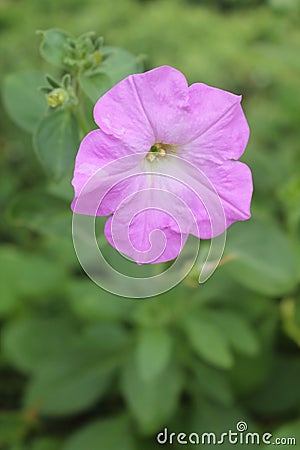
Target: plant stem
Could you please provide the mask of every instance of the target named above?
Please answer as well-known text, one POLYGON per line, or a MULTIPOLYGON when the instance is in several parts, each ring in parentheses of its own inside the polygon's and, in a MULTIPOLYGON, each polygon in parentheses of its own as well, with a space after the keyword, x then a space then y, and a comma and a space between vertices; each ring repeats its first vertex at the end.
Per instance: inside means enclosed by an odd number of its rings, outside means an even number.
POLYGON ((77 118, 78 119, 81 131, 82 137, 86 135, 90 130, 85 117, 81 108, 80 105, 76 108, 76 112, 77 118))

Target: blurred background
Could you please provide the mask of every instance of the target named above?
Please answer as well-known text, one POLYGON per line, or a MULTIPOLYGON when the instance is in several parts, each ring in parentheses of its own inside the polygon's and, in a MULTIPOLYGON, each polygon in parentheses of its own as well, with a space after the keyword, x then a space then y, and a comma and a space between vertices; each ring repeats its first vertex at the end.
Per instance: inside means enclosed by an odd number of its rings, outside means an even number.
MULTIPOLYGON (((252 168, 255 187, 251 221, 231 226, 222 263, 208 283, 199 286, 193 274, 170 292, 149 300, 137 300, 115 297, 98 288, 83 272, 75 256, 71 236, 71 215, 67 200, 73 198, 70 185, 62 195, 54 184, 49 184, 34 154, 31 136, 17 127, 1 105, 0 188, 1 219, 0 276, 0 448, 4 450, 148 450, 157 448, 156 435, 166 427, 172 432, 226 432, 242 420, 247 422, 249 431, 270 432, 274 437, 297 438, 300 450, 300 243, 300 133, 300 2, 295 0, 105 0, 0 0, 1 83, 7 74, 29 70, 52 71, 39 55, 37 29, 62 28, 75 35, 92 30, 104 37, 106 44, 124 48, 137 55, 145 55, 145 69, 165 64, 174 66, 185 74, 190 84, 199 81, 243 95, 243 106, 251 128, 250 142, 242 159, 252 168), (55 195, 56 203, 47 200, 43 193, 55 195)), ((170 448, 182 448, 180 444, 173 443, 170 448)), ((231 444, 223 444, 222 449, 232 448, 231 444)))

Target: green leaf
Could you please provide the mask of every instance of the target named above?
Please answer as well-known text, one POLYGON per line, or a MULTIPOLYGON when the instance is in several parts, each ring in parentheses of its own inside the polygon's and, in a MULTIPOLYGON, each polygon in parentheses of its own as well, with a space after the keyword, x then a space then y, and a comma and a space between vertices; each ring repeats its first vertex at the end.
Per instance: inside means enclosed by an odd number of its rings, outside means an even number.
POLYGON ((296 324, 300 332, 300 299, 298 298, 294 303, 294 316, 296 324))
POLYGON ((175 412, 182 386, 182 378, 178 368, 170 365, 162 372, 157 376, 147 380, 142 379, 135 364, 131 361, 129 361, 123 373, 122 380, 122 391, 128 405, 139 426, 140 430, 146 434, 150 434, 161 429, 175 412))
POLYGON ((168 331, 162 328, 157 327, 155 328, 142 328, 138 333, 138 338, 136 350, 136 364, 141 378, 145 380, 155 377, 164 371, 170 360, 172 352, 172 338, 168 331))
POLYGON ((104 396, 113 380, 117 370, 127 356, 125 349, 126 340, 123 333, 118 333, 119 339, 115 333, 111 346, 112 327, 104 327, 101 333, 93 334, 92 338, 88 335, 78 336, 77 342, 66 347, 41 367, 36 375, 29 384, 25 396, 25 406, 29 408, 36 408, 43 414, 49 416, 63 416, 77 413, 90 407, 104 396))
POLYGON ((25 406, 30 409, 35 407, 43 414, 49 416, 60 416, 76 414, 90 407, 102 398, 106 392, 110 384, 115 371, 120 362, 120 358, 106 357, 105 359, 98 355, 99 361, 95 361, 96 355, 81 355, 76 359, 76 354, 72 354, 72 358, 68 355, 58 360, 56 365, 52 365, 39 372, 38 376, 29 383, 25 396, 25 406))
POLYGON ((276 338, 278 331, 278 317, 275 305, 266 312, 265 315, 258 320, 256 324, 256 329, 260 337, 261 347, 260 352, 253 356, 240 355, 236 354, 236 363, 230 374, 232 387, 239 397, 251 397, 261 388, 262 384, 266 383, 270 373, 273 371, 274 351, 274 341, 276 338))
POLYGON ((205 316, 197 315, 185 317, 184 319, 183 326, 184 327, 191 345, 195 352, 206 361, 218 367, 227 369, 233 366, 233 360, 228 341, 224 333, 213 321, 209 321, 205 316))
POLYGON ((69 203, 68 203, 62 199, 48 193, 42 188, 34 189, 19 193, 13 200, 6 210, 6 216, 10 223, 17 226, 23 226, 40 233, 53 235, 61 234, 65 235, 70 232, 71 220, 71 212, 69 203))
POLYGON ((134 306, 131 299, 122 299, 122 300, 106 291, 101 290, 95 283, 91 283, 88 279, 84 280, 80 279, 78 280, 72 280, 69 287, 69 292, 71 300, 70 305, 71 308, 78 317, 90 323, 99 322, 99 320, 120 321, 131 316, 131 311, 134 306))
POLYGON ((14 284, 15 276, 15 267, 13 261, 8 267, 6 266, 7 260, 1 249, 0 256, 1 271, 0 274, 0 317, 5 317, 11 315, 17 309, 18 303, 18 290, 14 284))
POLYGON ((197 378, 198 387, 204 396, 213 401, 225 406, 231 406, 234 402, 232 391, 227 378, 227 373, 222 372, 214 368, 207 366, 203 364, 199 361, 197 361, 194 366, 195 373, 197 378))
MULTIPOLYGON (((24 253, 19 261, 18 291, 24 296, 28 296, 30 298, 40 296, 51 293, 56 290, 58 285, 63 288, 64 271, 62 267, 56 266, 54 260, 47 259, 45 255, 35 255, 28 253, 24 253)), ((16 265, 15 270, 16 272, 16 265)))
POLYGON ((19 443, 24 437, 28 429, 28 425, 25 421, 24 417, 19 413, 12 412, 12 413, 6 412, 8 413, 0 413, 0 444, 1 448, 6 448, 6 444, 8 446, 19 443))
MULTIPOLYGON (((287 219, 287 223, 289 230, 297 237, 299 228, 300 220, 300 181, 298 173, 294 176, 290 176, 285 182, 285 183, 278 188, 278 196, 283 208, 284 208, 287 219)), ((296 96, 293 97, 296 99, 296 96)), ((294 116, 297 117, 297 115, 294 116)))
POLYGON ((2 338, 3 348, 9 359, 18 368, 25 372, 38 372, 48 361, 57 357, 71 345, 74 340, 75 332, 69 321, 61 319, 26 318, 14 322, 8 323, 3 332, 2 338))
POLYGON ((18 250, 12 246, 1 246, 0 253, 0 263, 1 267, 0 276, 0 315, 6 316, 13 313, 23 297, 33 298, 37 296, 42 296, 52 291, 54 286, 58 283, 62 284, 63 271, 51 261, 43 257, 28 253, 18 250))
MULTIPOLYGON (((198 402, 194 408, 188 407, 185 412, 184 423, 184 430, 191 433, 197 431, 198 434, 213 432, 218 436, 230 429, 234 432, 236 429, 236 425, 241 419, 246 421, 251 431, 256 431, 256 428, 249 418, 247 412, 235 405, 231 407, 223 407, 219 404, 209 401, 198 402)), ((231 444, 228 441, 225 436, 223 444, 218 445, 208 444, 207 438, 205 444, 198 446, 198 448, 207 450, 214 448, 223 448, 226 450, 231 450, 236 447, 238 450, 242 450, 243 446, 231 444)), ((197 448, 195 444, 189 448, 197 448)), ((255 448, 253 445, 251 449, 255 448)))
POLYGON ((94 103, 106 92, 114 85, 108 75, 104 73, 96 73, 88 75, 86 74, 81 74, 78 76, 79 84, 83 91, 92 101, 94 103))
POLYGON ((48 183, 47 188, 47 192, 55 197, 58 197, 68 202, 69 206, 72 200, 73 200, 74 194, 74 190, 71 182, 72 174, 68 174, 68 175, 57 182, 53 181, 48 183))
POLYGON ((69 39, 70 35, 64 31, 57 29, 49 29, 49 30, 38 32, 42 34, 42 41, 40 46, 40 50, 41 54, 45 60, 61 68, 65 67, 64 61, 66 57, 66 46, 69 39))
MULTIPOLYGON (((300 438, 300 422, 299 417, 297 420, 290 422, 284 424, 277 429, 270 440, 272 444, 276 442, 277 438, 279 440, 274 447, 279 450, 284 450, 288 448, 295 448, 295 449, 299 446, 300 438)), ((270 448, 268 444, 262 447, 266 450, 270 448)))
POLYGON ((31 450, 61 450, 62 448, 62 443, 58 440, 54 438, 42 437, 41 438, 35 439, 31 448, 31 450))
POLYGON ((108 355, 112 354, 121 350, 123 351, 126 347, 128 342, 128 338, 127 333, 121 325, 117 324, 109 323, 105 323, 101 322, 103 323, 92 324, 87 327, 84 331, 82 337, 82 344, 103 354, 108 355))
POLYGON ((60 82, 59 82, 54 78, 50 75, 48 74, 47 73, 45 77, 48 83, 51 87, 50 90, 52 90, 51 88, 55 89, 56 88, 61 88, 62 86, 60 82))
POLYGON ((79 75, 78 79, 81 87, 85 94, 95 103, 100 97, 117 83, 129 75, 134 73, 138 73, 142 71, 142 66, 140 59, 125 50, 113 47, 103 47, 101 51, 103 57, 103 61, 98 68, 91 73, 87 72, 79 75))
POLYGON ((224 310, 214 311, 208 312, 209 317, 217 324, 220 329, 222 329, 226 337, 226 338, 237 352, 251 356, 257 354, 259 347, 259 343, 256 335, 253 330, 250 326, 248 322, 240 315, 233 312, 228 311, 224 310))
POLYGON ((8 325, 3 332, 3 348, 9 359, 21 370, 33 374, 25 395, 25 406, 30 409, 34 408, 46 415, 51 416, 73 414, 88 408, 104 395, 111 382, 116 370, 126 357, 125 346, 127 342, 127 335, 120 326, 104 325, 88 328, 84 333, 80 333, 72 326, 68 320, 58 319, 27 318, 8 325))
POLYGON ((90 423, 82 428, 69 438, 63 448, 63 450, 81 450, 85 449, 92 450, 115 450, 119 449, 126 450, 133 450, 136 448, 132 434, 128 417, 122 416, 118 417, 96 420, 90 423))
POLYGON ((27 445, 25 448, 25 445, 19 444, 14 445, 10 446, 9 450, 28 450, 28 449, 27 445))
POLYGON ((13 74, 9 75, 5 78, 3 86, 3 99, 5 108, 10 116, 20 127, 29 132, 33 132, 36 128, 38 123, 44 115, 48 107, 44 94, 38 90, 45 83, 45 79, 43 75, 37 72, 29 73, 13 74))
POLYGON ((280 418, 287 415, 296 409, 300 401, 299 381, 300 365, 300 360, 296 357, 286 357, 277 359, 268 377, 262 387, 255 392, 250 398, 250 408, 256 414, 263 417, 267 417, 280 418))
POLYGON ((111 81, 112 86, 119 82, 130 74, 139 73, 143 70, 143 65, 140 58, 121 48, 104 46, 101 51, 103 57, 103 61, 100 66, 99 71, 103 72, 108 75, 111 81))
POLYGON ((34 142, 36 151, 41 162, 47 173, 53 178, 57 180, 61 179, 67 172, 70 167, 74 162, 76 153, 79 145, 79 127, 76 119, 73 113, 69 109, 57 110, 52 112, 41 120, 34 136, 34 142))
POLYGON ((268 222, 258 221, 252 219, 247 222, 234 224, 229 231, 226 250, 226 255, 232 255, 233 259, 224 265, 224 269, 229 272, 237 281, 259 293, 272 296, 277 296, 291 291, 297 285, 297 267, 296 258, 291 244, 284 234, 273 224, 268 222))

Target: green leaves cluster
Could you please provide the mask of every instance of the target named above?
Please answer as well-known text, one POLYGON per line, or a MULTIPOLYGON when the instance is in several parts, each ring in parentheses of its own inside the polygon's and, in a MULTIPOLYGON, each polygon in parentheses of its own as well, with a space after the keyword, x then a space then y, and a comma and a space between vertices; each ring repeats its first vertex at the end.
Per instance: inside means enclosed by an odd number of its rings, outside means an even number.
MULTIPOLYGON (((84 444, 96 449, 99 444, 112 449, 124 439, 124 448, 140 448, 142 436, 148 437, 157 432, 174 418, 183 395, 191 395, 191 408, 194 403, 194 390, 205 399, 214 399, 221 407, 231 405, 233 401, 229 386, 229 375, 235 365, 236 355, 241 354, 248 358, 256 357, 259 352, 259 337, 250 323, 226 309, 220 312, 214 308, 199 310, 198 302, 191 302, 184 315, 180 309, 182 305, 181 293, 165 294, 163 298, 152 303, 120 303, 110 295, 101 292, 87 281, 81 281, 79 290, 72 284, 65 289, 70 306, 58 313, 45 315, 36 310, 31 316, 25 314, 10 321, 2 331, 2 344, 5 357, 20 371, 29 377, 23 401, 24 418, 33 415, 38 421, 40 417, 57 418, 73 417, 90 409, 102 411, 109 407, 111 401, 115 401, 115 406, 111 411, 111 418, 99 417, 65 440, 62 449, 77 448, 84 444), (157 319, 163 314, 167 320, 165 325, 157 325, 157 319), (227 344, 230 361, 221 352, 227 344), (98 309, 98 318, 93 324, 91 318, 98 309), (217 324, 225 317, 224 327, 218 329, 217 324), (78 309, 76 297, 83 303, 82 309, 78 309), (191 328, 191 319, 200 314, 191 328), (242 329, 242 340, 238 342, 238 333, 242 329), (94 306, 88 299, 97 298, 94 306), (206 347, 200 344, 202 337, 206 342, 206 347), (214 389, 209 381, 214 379, 214 389), (142 326, 147 321, 148 327, 142 326), (111 432, 118 425, 119 429, 111 432), (203 323, 208 324, 204 330, 203 323)), ((33 427, 31 423, 25 423, 25 435, 33 427)), ((32 311, 32 306, 25 302, 24 307, 32 311)), ((33 297, 38 305, 38 290, 33 297)))
POLYGON ((62 76, 60 81, 49 75, 44 76, 40 73, 26 73, 9 75, 5 80, 3 91, 4 104, 10 116, 20 127, 33 134, 33 143, 38 158, 42 166, 49 177, 56 181, 69 176, 79 146, 80 138, 92 128, 92 112, 93 104, 109 89, 119 81, 130 74, 141 71, 142 67, 141 60, 125 50, 113 47, 104 46, 102 37, 96 37, 94 33, 87 33, 75 38, 64 31, 55 29, 39 32, 42 36, 40 51, 44 59, 60 70, 54 73, 62 76))
MULTIPOLYGON (((65 434, 60 442, 44 441, 45 446, 57 445, 57 449, 66 450, 87 446, 92 449, 101 447, 114 450, 122 441, 122 448, 137 449, 151 442, 156 433, 168 425, 176 427, 180 421, 187 431, 190 412, 200 419, 203 411, 214 406, 211 427, 214 422, 214 414, 240 418, 234 407, 241 397, 251 395, 250 408, 264 415, 267 404, 271 411, 290 411, 300 399, 294 395, 282 397, 269 397, 272 387, 287 376, 291 392, 296 388, 298 364, 296 358, 286 358, 273 374, 273 335, 277 320, 276 308, 271 298, 256 295, 246 287, 236 289, 236 285, 224 267, 203 288, 200 295, 194 287, 181 286, 157 299, 141 302, 118 299, 100 290, 86 279, 73 280, 71 275, 61 273, 66 261, 51 263, 56 254, 45 248, 43 253, 48 255, 48 261, 43 268, 38 257, 20 254, 16 249, 8 248, 2 257, 7 261, 13 256, 20 266, 20 273, 26 264, 33 280, 24 275, 27 284, 21 281, 9 295, 14 299, 10 309, 3 310, 2 317, 10 317, 2 331, 2 354, 9 364, 28 378, 24 391, 22 411, 19 418, 20 434, 15 434, 14 440, 6 435, 4 442, 22 442, 25 436, 32 434, 41 421, 54 419, 66 422, 82 416, 81 428, 65 434), (237 309, 234 296, 238 292, 243 301, 237 309), (39 273, 39 285, 33 281, 35 273, 39 273), (63 299, 54 300, 53 296, 59 292, 63 299), (87 411, 93 416, 90 420, 85 419, 87 411), (251 379, 245 378, 245 373, 251 373, 251 379), (188 301, 183 301, 183 296, 188 297, 188 301), (34 417, 33 423, 27 417, 34 417)), ((14 269, 18 266, 6 264, 5 278, 13 277, 14 269)), ((199 427, 204 432, 207 424, 201 420, 199 427)))

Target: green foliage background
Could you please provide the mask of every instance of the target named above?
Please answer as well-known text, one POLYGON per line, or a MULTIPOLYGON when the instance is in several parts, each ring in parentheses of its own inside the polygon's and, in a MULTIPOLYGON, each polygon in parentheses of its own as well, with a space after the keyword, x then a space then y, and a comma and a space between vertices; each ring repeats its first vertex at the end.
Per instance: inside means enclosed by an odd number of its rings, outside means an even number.
MULTIPOLYGON (((1 83, 7 74, 35 70, 58 75, 39 55, 37 29, 62 28, 76 35, 92 30, 103 36, 106 44, 124 48, 137 55, 144 54, 146 68, 166 64, 175 66, 185 74, 190 83, 200 81, 244 95, 243 105, 251 128, 251 139, 243 159, 252 168, 255 188, 251 221, 231 226, 222 265, 205 285, 198 286, 193 275, 169 292, 152 300, 133 300, 114 297, 95 286, 81 270, 72 245, 69 203, 73 193, 68 182, 49 182, 34 152, 30 135, 16 126, 1 106, 1 153, 0 202, 3 213, 0 228, 0 315, 1 337, 0 368, 0 448, 15 450, 109 450, 153 449, 158 447, 154 436, 165 427, 176 432, 225 432, 241 420, 246 420, 250 431, 271 432, 277 436, 296 437, 300 446, 300 289, 300 181, 299 132, 300 110, 300 53, 299 0, 216 0, 212 1, 182 0, 114 0, 42 0, 2 0, 0 8, 1 83)), ((4 99, 9 113, 9 103, 18 104, 18 95, 10 92, 4 99)), ((21 124, 29 129, 34 119, 29 117, 29 124, 21 124)), ((29 97, 27 110, 30 117, 31 101, 29 97)), ((24 82, 23 90, 29 93, 29 86, 24 82)))

